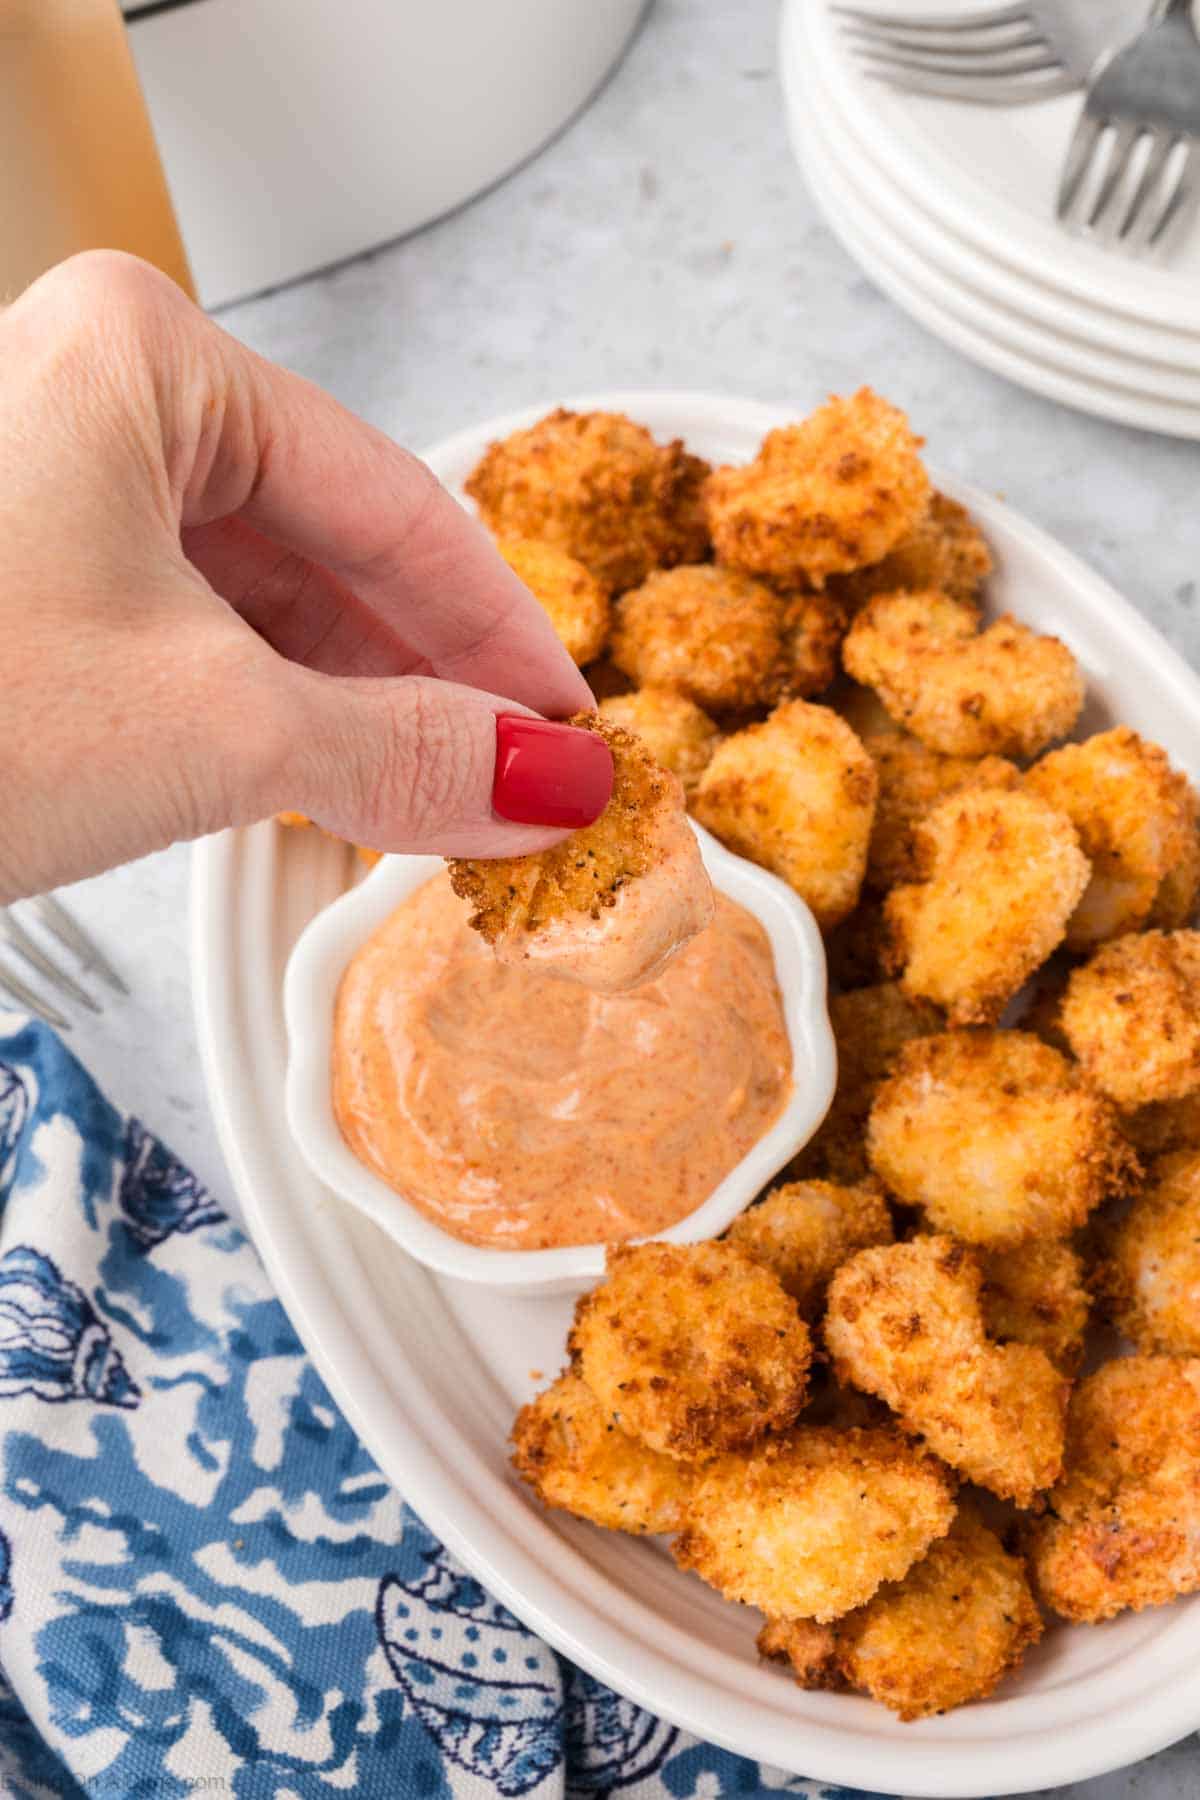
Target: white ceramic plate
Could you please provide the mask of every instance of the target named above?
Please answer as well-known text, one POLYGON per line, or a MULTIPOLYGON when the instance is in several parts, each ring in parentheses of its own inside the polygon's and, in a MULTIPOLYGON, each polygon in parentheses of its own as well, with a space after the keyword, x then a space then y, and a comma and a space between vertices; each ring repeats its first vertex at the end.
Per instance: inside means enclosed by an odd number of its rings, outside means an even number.
MULTIPOLYGON (((909 1797, 975 1797, 1028 1792, 1100 1774, 1148 1755, 1200 1725, 1200 1601, 1124 1618, 1094 1630, 1055 1630, 1019 1676, 989 1702, 908 1726, 861 1698, 801 1692, 781 1670, 761 1665, 754 1651, 756 1618, 676 1569, 657 1542, 618 1537, 542 1509, 507 1469, 506 1436, 515 1409, 560 1365, 569 1302, 499 1297, 429 1275, 364 1216, 335 1200, 309 1173, 284 1127, 285 1038, 280 985, 289 950, 306 922, 353 880, 351 854, 311 833, 285 833, 270 823, 200 844, 194 871, 194 950, 199 1036, 218 1129, 243 1212, 286 1308, 338 1403, 388 1476, 464 1563, 528 1624, 591 1673, 669 1720, 751 1758, 826 1781, 909 1797)), ((991 600, 1071 642, 1090 682, 1085 731, 1121 719, 1159 740, 1193 777, 1200 776, 1200 681, 1139 615, 1072 555, 988 495, 939 476, 944 489, 973 508, 999 556, 991 600)), ((582 398, 572 405, 621 409, 716 460, 749 458, 765 430, 793 415, 750 403, 694 395, 617 393, 582 398)), ((437 473, 456 488, 488 441, 540 415, 545 407, 463 432, 430 455, 437 473)))

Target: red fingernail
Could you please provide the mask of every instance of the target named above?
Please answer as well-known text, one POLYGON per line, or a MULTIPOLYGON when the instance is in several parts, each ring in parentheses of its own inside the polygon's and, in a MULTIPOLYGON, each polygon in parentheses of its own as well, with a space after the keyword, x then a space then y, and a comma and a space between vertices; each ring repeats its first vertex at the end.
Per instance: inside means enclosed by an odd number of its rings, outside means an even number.
POLYGON ((608 744, 596 733, 539 718, 500 714, 496 721, 497 743, 492 802, 494 810, 504 819, 518 823, 577 829, 593 823, 606 807, 613 787, 613 760, 608 744))

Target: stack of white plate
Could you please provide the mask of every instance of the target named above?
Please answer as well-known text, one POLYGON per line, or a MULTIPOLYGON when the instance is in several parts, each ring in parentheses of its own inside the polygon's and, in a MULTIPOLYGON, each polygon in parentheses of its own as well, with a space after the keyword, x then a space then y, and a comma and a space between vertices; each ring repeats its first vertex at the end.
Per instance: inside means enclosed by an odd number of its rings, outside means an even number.
MULTIPOLYGON (((1048 397, 1110 419, 1183 437, 1200 438, 1200 226, 1152 261, 1137 260, 1065 231, 1054 220, 1054 197, 1065 152, 1082 102, 1078 94, 1017 109, 970 105, 894 92, 862 73, 828 0, 784 0, 781 42, 781 67, 792 138, 810 188, 837 236, 872 280, 929 329, 975 361, 1048 397)), ((964 0, 941 0, 948 14, 964 11, 964 0)))

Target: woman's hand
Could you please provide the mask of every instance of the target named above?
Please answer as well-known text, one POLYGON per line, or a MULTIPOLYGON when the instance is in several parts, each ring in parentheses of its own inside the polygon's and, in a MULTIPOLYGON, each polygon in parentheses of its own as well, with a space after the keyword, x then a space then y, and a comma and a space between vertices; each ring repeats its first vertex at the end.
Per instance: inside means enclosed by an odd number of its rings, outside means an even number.
MULTIPOLYGON (((294 808, 347 838, 385 849, 500 856, 545 847, 562 831, 502 820, 492 806, 497 714, 533 712, 557 719, 594 703, 536 602, 425 466, 314 387, 255 356, 205 318, 169 280, 133 258, 93 252, 54 269, 0 317, 0 653, 3 657, 3 712, 0 718, 0 902, 53 886, 174 841, 294 808)), ((596 738, 559 727, 546 751, 560 779, 581 739, 592 756, 596 738)))

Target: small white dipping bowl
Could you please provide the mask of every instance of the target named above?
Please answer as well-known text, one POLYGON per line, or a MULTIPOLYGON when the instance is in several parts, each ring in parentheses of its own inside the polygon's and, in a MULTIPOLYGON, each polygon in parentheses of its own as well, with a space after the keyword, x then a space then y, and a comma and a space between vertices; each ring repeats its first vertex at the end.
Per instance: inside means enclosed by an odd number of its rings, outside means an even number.
MULTIPOLYGON (((435 1224, 359 1160, 341 1136, 332 1105, 331 1075, 335 1002, 341 978, 354 955, 402 901, 444 866, 439 857, 386 856, 365 880, 314 918, 295 945, 285 975, 284 1002, 289 1049, 285 1109, 290 1132, 309 1167, 336 1195, 361 1210, 417 1260, 443 1275, 521 1294, 570 1294, 593 1286, 603 1273, 606 1249, 600 1244, 527 1251, 493 1249, 464 1243, 435 1224)), ((793 1091, 784 1112, 698 1208, 660 1236, 671 1242, 692 1242, 719 1235, 811 1137, 828 1111, 836 1079, 836 1054, 826 1007, 826 973, 822 939, 808 907, 782 880, 732 853, 693 823, 713 886, 757 916, 770 938, 793 1056, 793 1091)))

